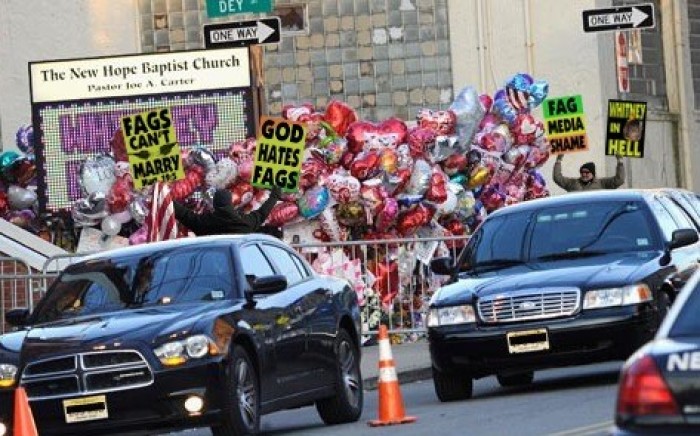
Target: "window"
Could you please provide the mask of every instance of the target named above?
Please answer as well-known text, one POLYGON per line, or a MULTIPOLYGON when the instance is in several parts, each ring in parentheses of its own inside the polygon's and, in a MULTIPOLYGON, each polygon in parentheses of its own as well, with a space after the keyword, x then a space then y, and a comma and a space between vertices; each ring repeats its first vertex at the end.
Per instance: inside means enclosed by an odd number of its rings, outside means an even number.
POLYGON ((678 226, 678 228, 686 228, 695 229, 695 227, 688 215, 675 203, 671 199, 667 197, 660 197, 660 201, 669 212, 678 226))
POLYGON ((244 273, 249 280, 252 278, 270 276, 275 274, 273 269, 269 262, 257 245, 250 245, 242 248, 240 254, 241 262, 244 273))
POLYGON ((475 235, 473 239, 474 242, 468 245, 466 249, 471 250, 472 256, 468 251, 465 261, 468 263, 462 265, 462 270, 466 267, 495 260, 522 260, 522 250, 524 237, 530 217, 530 213, 521 213, 519 214, 513 214, 497 217, 486 221, 475 235))
POLYGON ((663 234, 664 240, 669 241, 672 239, 672 232, 679 228, 672 216, 668 211, 658 199, 659 198, 655 198, 650 202, 650 206, 653 214, 658 222, 663 234))
POLYGON ((293 261, 291 253, 284 249, 276 246, 268 245, 264 245, 264 250, 277 266, 280 271, 280 273, 286 277, 288 285, 291 286, 299 282, 304 278, 301 273, 296 263, 293 261))
MULTIPOLYGON (((657 109, 668 110, 664 60, 664 50, 662 36, 661 8, 659 0, 654 0, 655 22, 655 27, 636 32, 628 32, 628 54, 630 85, 630 92, 624 100, 640 100, 649 102, 650 109, 657 109), (641 53, 641 56, 635 56, 641 53)), ((636 0, 614 0, 614 6, 627 6, 641 3, 636 0)))
MULTIPOLYGON (((669 332, 669 337, 677 337, 682 336, 693 337, 697 337, 698 331, 700 331, 700 319, 697 315, 700 311, 700 282, 696 278, 694 287, 691 294, 681 309, 674 323, 669 332)), ((691 282, 688 286, 692 286, 691 282)))

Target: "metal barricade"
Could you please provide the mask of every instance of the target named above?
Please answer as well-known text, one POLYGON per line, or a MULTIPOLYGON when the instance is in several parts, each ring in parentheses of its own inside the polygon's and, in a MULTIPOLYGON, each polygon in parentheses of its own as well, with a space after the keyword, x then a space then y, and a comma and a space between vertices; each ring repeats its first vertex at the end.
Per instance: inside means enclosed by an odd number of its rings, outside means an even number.
POLYGON ((373 240, 326 243, 292 244, 293 248, 303 255, 317 272, 347 279, 356 292, 362 309, 363 331, 369 334, 377 332, 380 323, 387 324, 391 333, 402 335, 410 341, 424 335, 426 328, 424 321, 430 297, 447 277, 432 274, 429 265, 431 260, 435 257, 451 255, 455 260, 468 240, 468 236, 454 237, 409 239, 373 240))

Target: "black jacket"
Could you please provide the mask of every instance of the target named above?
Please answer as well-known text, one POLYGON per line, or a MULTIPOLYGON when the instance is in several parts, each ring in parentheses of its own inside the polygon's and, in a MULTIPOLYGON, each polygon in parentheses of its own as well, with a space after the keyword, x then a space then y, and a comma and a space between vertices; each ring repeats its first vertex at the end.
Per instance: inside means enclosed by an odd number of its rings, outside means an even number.
POLYGON ((258 209, 247 214, 245 214, 235 209, 232 205, 223 207, 215 208, 213 212, 206 212, 201 214, 197 214, 178 202, 174 202, 174 207, 176 219, 186 227, 199 236, 227 234, 246 234, 260 232, 262 228, 263 223, 278 200, 277 196, 271 195, 258 209))

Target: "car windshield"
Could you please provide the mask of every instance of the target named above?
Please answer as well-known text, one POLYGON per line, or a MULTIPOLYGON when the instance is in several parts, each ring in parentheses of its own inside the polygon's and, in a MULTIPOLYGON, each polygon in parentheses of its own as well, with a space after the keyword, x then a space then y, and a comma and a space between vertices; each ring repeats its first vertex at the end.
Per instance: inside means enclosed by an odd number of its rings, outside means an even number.
POLYGON ((700 318, 698 314, 700 310, 700 280, 695 280, 695 284, 693 289, 685 303, 681 308, 669 332, 668 336, 672 338, 677 337, 700 337, 700 318))
POLYGON ((475 234, 462 257, 461 270, 507 267, 531 261, 543 261, 584 257, 616 252, 643 251, 653 249, 657 246, 657 239, 650 225, 642 203, 635 201, 613 202, 602 202, 566 205, 500 215, 487 220, 475 234))
POLYGON ((188 248, 147 255, 90 261, 70 266, 59 276, 37 308, 34 319, 37 323, 120 310, 128 310, 150 305, 171 304, 223 300, 231 295, 233 280, 228 253, 225 249, 196 249, 188 248))

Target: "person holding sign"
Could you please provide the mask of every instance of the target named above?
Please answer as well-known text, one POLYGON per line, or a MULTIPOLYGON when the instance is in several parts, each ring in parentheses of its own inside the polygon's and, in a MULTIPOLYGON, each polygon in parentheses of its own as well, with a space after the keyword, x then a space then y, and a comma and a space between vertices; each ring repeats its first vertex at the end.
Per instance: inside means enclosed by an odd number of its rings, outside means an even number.
POLYGON ((198 236, 211 235, 232 234, 269 233, 263 224, 282 194, 280 188, 274 187, 270 192, 268 199, 256 210, 245 214, 234 208, 230 190, 220 189, 215 192, 213 200, 214 211, 197 214, 178 202, 174 202, 175 217, 182 224, 198 236))
POLYGON ((587 162, 580 167, 580 178, 570 178, 562 176, 561 163, 565 154, 558 154, 553 171, 553 179, 556 184, 568 192, 602 189, 615 189, 621 186, 625 180, 624 166, 620 155, 616 156, 617 160, 616 174, 612 177, 602 178, 596 178, 596 171, 594 162, 587 162))

